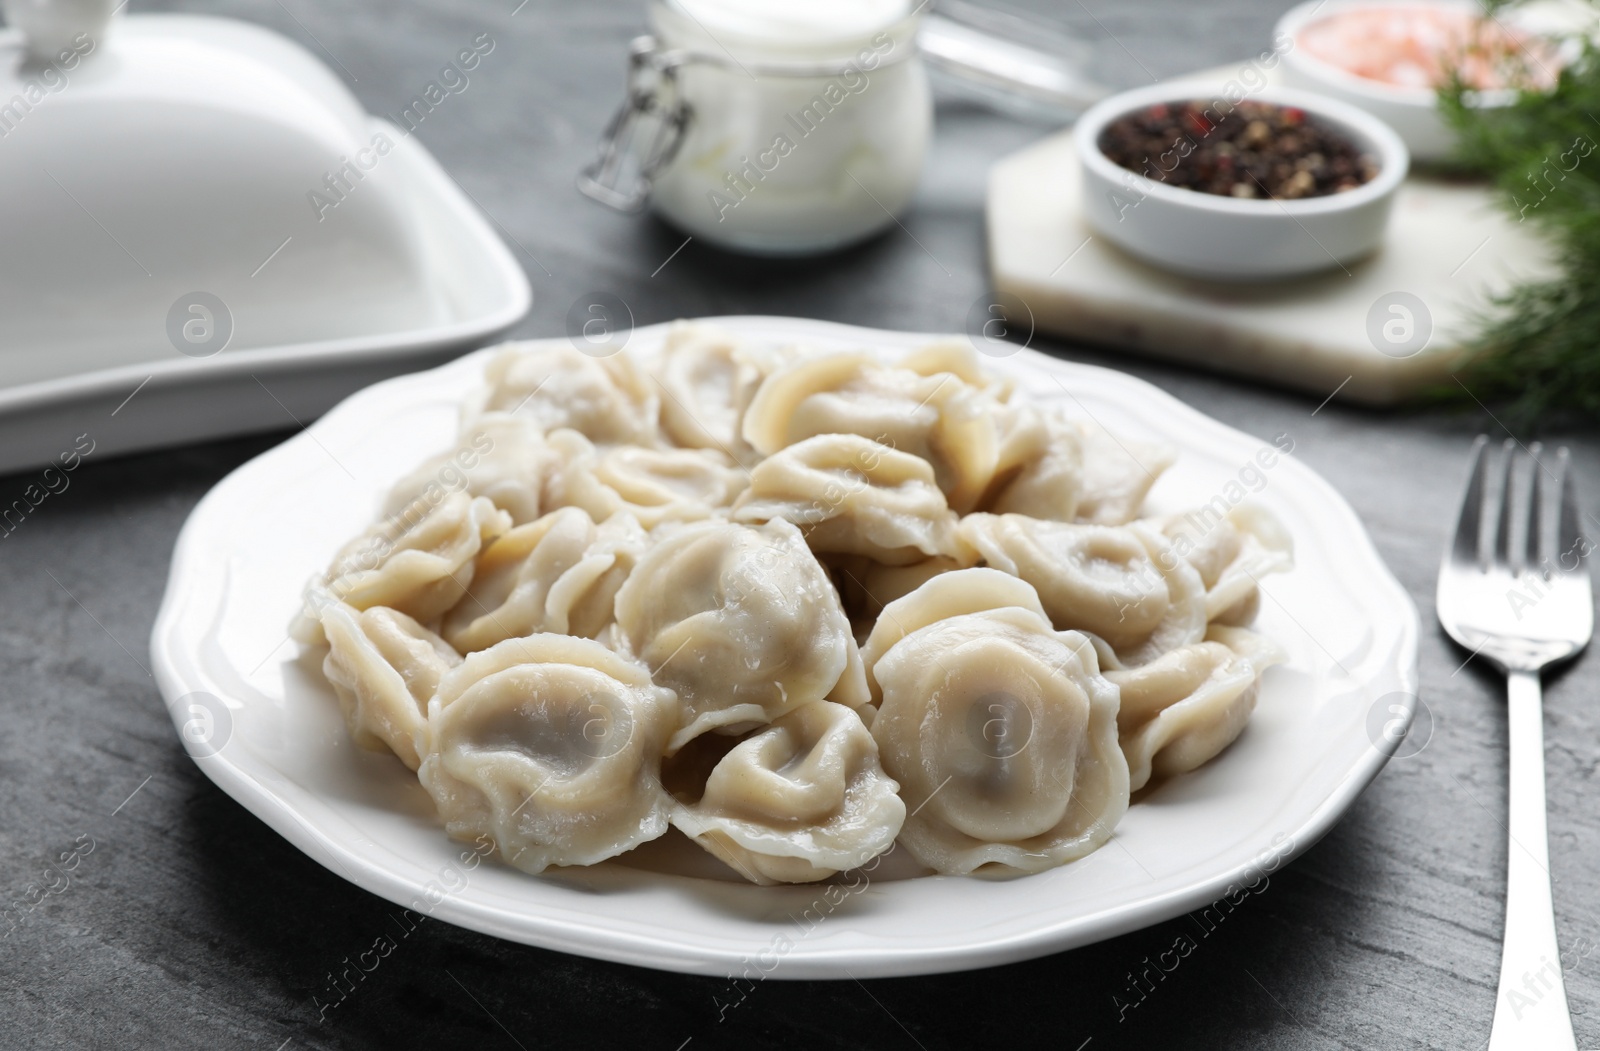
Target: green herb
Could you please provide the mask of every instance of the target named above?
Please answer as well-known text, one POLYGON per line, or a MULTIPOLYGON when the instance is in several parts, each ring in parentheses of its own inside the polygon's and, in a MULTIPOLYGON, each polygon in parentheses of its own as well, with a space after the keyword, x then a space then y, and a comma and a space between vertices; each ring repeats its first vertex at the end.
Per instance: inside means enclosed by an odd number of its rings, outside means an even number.
POLYGON ((1600 420, 1600 50, 1587 41, 1581 55, 1561 70, 1554 91, 1522 91, 1510 107, 1478 108, 1468 104, 1471 94, 1459 80, 1440 93, 1442 111, 1461 137, 1455 165, 1463 172, 1487 176, 1517 221, 1535 224, 1554 246, 1560 273, 1552 279, 1524 283, 1497 297, 1480 316, 1480 330, 1469 346, 1469 356, 1458 375, 1464 388, 1475 398, 1504 405, 1512 427, 1524 427, 1579 413, 1600 420))

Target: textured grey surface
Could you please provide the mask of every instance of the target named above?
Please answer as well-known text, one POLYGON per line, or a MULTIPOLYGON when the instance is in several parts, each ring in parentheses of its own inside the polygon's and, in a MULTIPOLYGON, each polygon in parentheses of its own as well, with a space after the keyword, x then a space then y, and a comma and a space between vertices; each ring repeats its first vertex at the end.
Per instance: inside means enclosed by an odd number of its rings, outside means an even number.
MULTIPOLYGON (((965 1047, 982 1046, 1254 1048, 1482 1048, 1495 998, 1505 853, 1505 733, 1500 681, 1467 666, 1431 623, 1431 588, 1472 433, 1496 425, 1475 416, 1372 414, 1206 376, 1074 347, 1047 346, 1060 355, 1122 367, 1261 438, 1290 432, 1298 454, 1346 493, 1425 616, 1421 682, 1435 732, 1422 753, 1392 763, 1329 836, 1242 905, 1138 1005, 1122 1013, 1130 972, 1198 928, 1187 918, 1067 954, 980 973, 860 983, 762 983, 744 998, 725 981, 652 972, 524 948, 430 921, 402 938, 391 908, 305 858, 210 784, 181 750, 147 671, 146 643, 175 536, 191 507, 223 474, 284 435, 84 465, 0 547, 0 898, 16 901, 81 834, 95 847, 0 946, 0 1046, 216 1048, 567 1047, 965 1047), (330 977, 386 933, 399 945, 339 1003, 327 1009, 330 977)), ((652 278, 683 237, 651 221, 610 215, 576 196, 571 180, 617 98, 624 42, 643 25, 639 5, 490 2, 248 0, 203 7, 270 25, 342 64, 369 110, 391 114, 465 41, 489 31, 498 43, 466 90, 424 123, 419 136, 516 241, 537 296, 521 335, 555 335, 573 298, 597 288, 624 296, 641 324, 683 315, 772 312, 915 330, 957 330, 984 286, 981 199, 985 164, 1041 132, 959 106, 941 111, 937 151, 908 227, 827 261, 757 264, 689 246, 652 278)), ((1594 804, 1599 663, 1591 657, 1548 688, 1551 860, 1579 1047, 1600 1047, 1600 836, 1594 804)), ((1125 84, 1226 60, 1260 46, 1278 9, 1272 0, 1187 5, 1090 0, 1059 6, 1058 17, 1093 41, 1102 77, 1125 84)), ((1574 444, 1590 510, 1600 495, 1592 441, 1574 444)), ((30 477, 0 478, 0 502, 21 495, 30 477)))

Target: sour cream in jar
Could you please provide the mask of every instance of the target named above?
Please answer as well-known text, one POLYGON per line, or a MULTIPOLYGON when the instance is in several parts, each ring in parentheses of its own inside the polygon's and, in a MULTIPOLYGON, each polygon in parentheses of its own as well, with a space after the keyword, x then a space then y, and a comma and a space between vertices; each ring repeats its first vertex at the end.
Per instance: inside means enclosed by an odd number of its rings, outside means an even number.
POLYGON ((824 252, 865 238, 892 224, 913 198, 931 132, 932 104, 926 74, 915 52, 916 12, 910 0, 655 0, 650 11, 658 48, 676 65, 678 94, 684 110, 681 138, 669 162, 654 176, 651 202, 659 214, 695 237, 729 248, 757 254, 794 255, 824 252))

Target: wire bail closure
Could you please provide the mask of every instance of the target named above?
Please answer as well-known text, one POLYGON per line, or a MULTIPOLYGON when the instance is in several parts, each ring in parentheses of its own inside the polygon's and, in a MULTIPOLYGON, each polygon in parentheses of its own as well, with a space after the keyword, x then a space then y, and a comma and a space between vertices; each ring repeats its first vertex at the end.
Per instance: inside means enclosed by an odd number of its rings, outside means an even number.
MULTIPOLYGON (((626 98, 601 135, 597 159, 582 171, 576 185, 585 196, 627 214, 642 210, 650 197, 655 177, 675 158, 694 110, 681 93, 680 70, 691 63, 734 72, 753 81, 766 77, 815 79, 839 76, 857 67, 845 62, 744 63, 730 55, 723 57, 677 49, 663 50, 655 37, 643 34, 630 42, 626 98)), ((908 60, 919 52, 913 41, 866 68, 879 69, 908 60)))
POLYGON ((630 44, 626 98, 601 135, 599 155, 580 175, 577 186, 584 195, 619 212, 632 213, 642 210, 649 198, 655 177, 677 154, 691 111, 680 95, 679 70, 689 57, 683 51, 662 51, 653 36, 637 36, 630 44))

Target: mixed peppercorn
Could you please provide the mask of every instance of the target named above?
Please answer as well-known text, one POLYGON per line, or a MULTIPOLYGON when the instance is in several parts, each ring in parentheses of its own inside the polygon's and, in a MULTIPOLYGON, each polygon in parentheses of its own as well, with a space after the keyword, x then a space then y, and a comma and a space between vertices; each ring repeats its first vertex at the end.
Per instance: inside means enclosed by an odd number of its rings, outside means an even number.
POLYGON ((1255 101, 1225 102, 1190 101, 1156 105, 1121 117, 1104 128, 1098 143, 1103 154, 1119 166, 1165 184, 1211 194, 1241 198, 1289 200, 1331 195, 1358 187, 1378 175, 1378 160, 1341 134, 1297 108, 1255 101))

